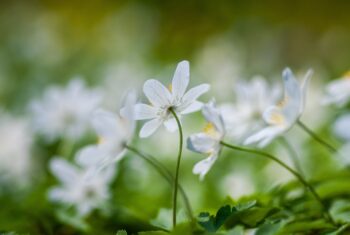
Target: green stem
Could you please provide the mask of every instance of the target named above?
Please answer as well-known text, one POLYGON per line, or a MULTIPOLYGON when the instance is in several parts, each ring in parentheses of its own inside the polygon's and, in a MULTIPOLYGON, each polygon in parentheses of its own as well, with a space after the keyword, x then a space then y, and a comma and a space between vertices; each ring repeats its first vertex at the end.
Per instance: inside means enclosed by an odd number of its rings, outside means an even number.
POLYGON ((315 133, 303 123, 299 120, 298 120, 297 124, 315 140, 322 145, 327 148, 330 152, 335 153, 337 153, 337 149, 327 142, 319 137, 316 133, 315 133))
POLYGON ((290 158, 291 159, 296 170, 304 177, 303 171, 299 161, 298 155, 294 148, 291 145, 284 136, 279 139, 280 141, 280 142, 287 151, 290 158))
POLYGON ((178 152, 176 168, 174 184, 173 199, 173 227, 177 226, 176 225, 176 221, 177 199, 178 186, 179 176, 180 164, 182 155, 183 141, 183 136, 182 127, 179 119, 176 113, 173 109, 174 108, 170 108, 169 111, 171 112, 175 119, 177 123, 179 131, 179 148, 178 152))
POLYGON ((229 144, 222 141, 220 143, 224 146, 232 149, 244 152, 252 153, 269 159, 274 161, 290 172, 290 173, 294 175, 304 187, 308 189, 313 196, 320 204, 324 212, 324 217, 334 225, 335 225, 335 223, 325 205, 320 197, 313 187, 297 172, 280 160, 274 156, 268 153, 261 151, 253 149, 246 148, 229 144))
MULTIPOLYGON (((146 161, 157 170, 159 174, 163 176, 168 182, 172 187, 173 181, 174 183, 174 178, 171 172, 155 158, 149 154, 145 154, 133 147, 128 145, 125 145, 126 149, 127 149, 134 153, 146 161)), ((189 216, 192 222, 195 221, 190 203, 188 198, 182 186, 179 184, 178 186, 187 210, 189 216)))

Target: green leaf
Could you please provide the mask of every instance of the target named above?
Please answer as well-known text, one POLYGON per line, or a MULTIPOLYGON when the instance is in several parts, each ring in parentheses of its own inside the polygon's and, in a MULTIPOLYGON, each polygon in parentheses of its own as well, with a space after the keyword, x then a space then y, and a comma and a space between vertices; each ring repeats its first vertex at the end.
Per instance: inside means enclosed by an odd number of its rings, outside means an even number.
POLYGON ((334 229, 334 226, 323 220, 318 220, 314 221, 310 220, 312 221, 303 221, 293 222, 289 224, 288 224, 281 230, 281 234, 292 234, 298 232, 308 232, 316 230, 317 231, 319 230, 334 229))
POLYGON ((217 212, 215 216, 210 214, 206 212, 202 212, 198 217, 199 224, 209 232, 215 232, 220 229, 221 226, 225 224, 227 228, 232 228, 239 224, 243 224, 248 225, 252 227, 264 220, 267 215, 271 212, 271 208, 260 208, 256 207, 256 201, 248 201, 250 202, 241 203, 234 206, 232 208, 228 205, 221 207, 217 212))

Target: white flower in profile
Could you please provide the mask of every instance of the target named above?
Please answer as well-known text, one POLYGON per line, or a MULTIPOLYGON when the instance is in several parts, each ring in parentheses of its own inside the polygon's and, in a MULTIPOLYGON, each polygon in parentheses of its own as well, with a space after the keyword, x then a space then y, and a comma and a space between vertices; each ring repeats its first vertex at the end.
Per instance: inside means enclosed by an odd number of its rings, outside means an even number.
POLYGON ((265 123, 261 118, 265 109, 275 103, 279 95, 280 91, 279 87, 275 86, 269 86, 265 79, 259 76, 255 76, 251 81, 238 81, 235 86, 235 92, 236 98, 234 103, 225 103, 219 106, 224 120, 227 133, 227 135, 237 141, 240 141, 246 138, 250 135, 263 127, 265 123))
POLYGON ((135 92, 128 92, 125 98, 124 104, 120 111, 120 114, 116 114, 112 112, 100 109, 94 112, 92 118, 92 125, 98 136, 99 140, 97 144, 88 146, 83 149, 84 154, 82 154, 77 159, 77 161, 85 165, 95 166, 99 169, 104 167, 116 161, 120 161, 125 154, 126 150, 125 145, 130 143, 134 134, 136 124, 134 120, 134 108, 137 97, 135 92))
POLYGON ((75 140, 80 138, 88 129, 90 125, 89 119, 92 113, 100 102, 102 97, 100 93, 97 89, 88 89, 82 79, 78 78, 77 79, 71 80, 68 85, 64 88, 54 86, 49 88, 45 92, 41 100, 36 100, 30 103, 30 110, 32 114, 34 129, 45 137, 48 141, 52 141, 60 137, 75 140))
POLYGON ((16 189, 28 186, 30 182, 30 176, 31 170, 34 165, 34 159, 31 159, 31 149, 33 137, 28 120, 16 117, 0 110, 0 179, 0 183, 10 184, 16 189))
MULTIPOLYGON (((109 186, 115 174, 115 166, 110 166, 92 177, 89 177, 91 173, 91 167, 82 165, 78 166, 60 158, 55 158, 50 161, 50 169, 53 175, 60 181, 61 185, 51 188, 48 193, 48 197, 50 201, 61 203, 67 206, 73 206, 78 214, 83 217, 89 214, 92 210, 97 209, 104 205, 109 198, 110 197, 109 186)), ((77 157, 82 154, 86 154, 83 152, 78 152, 77 157)))
POLYGON ((203 180, 205 176, 211 168, 217 159, 221 149, 220 141, 224 138, 225 134, 225 129, 224 122, 220 113, 220 111, 216 106, 214 100, 203 106, 202 111, 203 115, 208 123, 203 132, 191 135, 187 140, 187 148, 192 151, 204 154, 208 156, 206 159, 202 160, 195 165, 193 169, 193 174, 199 174, 200 180, 203 180))
POLYGON ((263 118, 268 125, 268 126, 259 131, 246 139, 243 143, 246 145, 254 143, 258 143, 258 147, 263 147, 267 145, 275 138, 285 133, 298 121, 304 110, 306 96, 306 92, 309 80, 313 71, 309 70, 304 77, 302 84, 300 85, 289 68, 285 68, 282 75, 284 83, 284 97, 282 101, 277 105, 271 106, 266 109, 263 114, 263 118))
POLYGON ((333 126, 333 130, 336 136, 348 142, 350 142, 350 113, 349 113, 341 115, 339 118, 337 118, 333 126))
POLYGON ((341 107, 345 105, 350 99, 350 71, 346 73, 345 73, 342 78, 336 80, 329 83, 326 87, 326 94, 322 101, 323 104, 334 104, 339 107, 341 107))
POLYGON ((147 80, 143 86, 143 90, 151 105, 141 103, 135 105, 135 120, 143 120, 152 119, 145 123, 139 133, 140 137, 144 138, 149 136, 155 132, 163 123, 169 131, 173 131, 177 130, 177 126, 175 118, 171 114, 170 109, 173 109, 180 118, 183 115, 191 113, 200 110, 203 104, 196 99, 209 90, 210 86, 207 84, 203 84, 195 87, 186 92, 189 82, 189 78, 190 74, 188 61, 183 61, 178 64, 173 77, 171 87, 167 88, 157 80, 153 79, 147 80))

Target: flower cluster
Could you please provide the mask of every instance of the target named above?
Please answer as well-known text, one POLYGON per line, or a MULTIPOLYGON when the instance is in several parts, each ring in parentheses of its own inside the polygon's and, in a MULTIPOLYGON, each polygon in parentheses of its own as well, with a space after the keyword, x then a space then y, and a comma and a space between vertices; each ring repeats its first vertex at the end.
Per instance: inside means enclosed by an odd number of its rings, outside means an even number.
MULTIPOLYGON (((132 90, 126 93, 117 112, 106 110, 103 106, 103 98, 99 88, 88 88, 81 79, 73 79, 66 88, 54 87, 48 89, 41 100, 34 100, 30 104, 32 126, 19 120, 0 119, 0 129, 13 135, 5 137, 0 136, 4 144, 9 138, 17 139, 19 148, 13 148, 9 143, 8 150, 0 151, 0 157, 7 155, 22 162, 27 160, 24 152, 29 153, 30 141, 21 134, 33 132, 44 138, 44 142, 51 147, 63 143, 65 139, 76 142, 90 135, 96 140, 75 148, 60 152, 60 145, 56 155, 48 161, 51 174, 58 180, 59 184, 51 187, 48 192, 48 200, 72 209, 81 219, 88 216, 95 210, 109 204, 112 196, 110 188, 122 161, 128 152, 138 156, 150 164, 173 188, 173 226, 176 226, 177 204, 177 196, 178 192, 184 200, 188 217, 193 218, 190 204, 179 179, 184 139, 183 127, 185 123, 184 116, 200 110, 206 122, 203 131, 188 136, 186 143, 189 150, 206 156, 193 166, 193 174, 199 176, 199 180, 203 181, 218 160, 225 147, 266 157, 274 161, 288 171, 308 189, 316 200, 320 200, 318 194, 304 178, 295 160, 292 167, 270 154, 259 150, 273 143, 275 139, 286 135, 295 125, 299 125, 317 141, 332 150, 333 148, 309 129, 300 119, 305 109, 308 85, 312 74, 311 70, 307 71, 301 82, 288 67, 282 73, 282 85, 270 84, 263 77, 255 77, 250 81, 238 81, 234 87, 235 101, 218 104, 214 98, 205 103, 199 98, 210 90, 210 84, 201 84, 189 89, 190 81, 190 66, 188 61, 182 61, 177 66, 170 85, 166 86, 154 79, 147 80, 143 86, 143 92, 149 103, 140 102, 136 91, 132 90), (174 173, 166 168, 156 157, 146 154, 137 146, 138 141, 134 141, 134 136, 138 128, 136 123, 140 120, 147 120, 140 129, 138 136, 142 138, 151 137, 163 124, 169 132, 178 131, 180 140, 176 167, 174 173), (72 151, 77 151, 72 157, 72 151), (255 145, 253 149, 250 145, 255 145)), ((344 78, 330 83, 326 88, 326 94, 322 104, 334 104, 338 107, 345 106, 350 99, 349 75, 347 73, 344 78)), ((350 113, 344 113, 338 117, 333 129, 337 136, 346 141, 340 155, 345 156, 350 146, 350 113)), ((254 187, 245 187, 237 181, 248 182, 247 178, 235 173, 226 178, 225 185, 238 185, 243 195, 245 191, 252 192, 254 187)), ((327 210, 321 203, 326 220, 333 221, 327 210)), ((27 169, 21 168, 16 170, 10 166, 14 174, 24 173, 27 169)), ((242 195, 233 189, 227 191, 232 195, 242 195)), ((165 226, 170 229, 170 219, 165 226)), ((0 168, 4 172, 7 166, 0 168)), ((162 208, 161 214, 167 210, 162 208)), ((344 159, 350 165, 350 160, 344 159)))

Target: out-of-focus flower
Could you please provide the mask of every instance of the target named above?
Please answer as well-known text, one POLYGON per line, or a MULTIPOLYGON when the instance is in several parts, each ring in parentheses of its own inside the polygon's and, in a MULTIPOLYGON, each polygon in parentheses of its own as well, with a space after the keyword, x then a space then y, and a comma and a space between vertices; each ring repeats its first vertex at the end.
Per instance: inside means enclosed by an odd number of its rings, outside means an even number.
POLYGON ((264 122, 261 118, 265 109, 275 103, 281 90, 276 86, 270 88, 264 78, 256 76, 250 82, 242 81, 238 82, 235 86, 235 90, 236 98, 235 103, 226 103, 220 106, 221 113, 224 120, 228 136, 238 141, 244 139, 264 126, 264 122))
POLYGON ((284 99, 279 104, 275 106, 271 106, 266 109, 263 114, 263 119, 269 125, 246 139, 244 142, 246 145, 254 143, 258 143, 258 147, 263 147, 267 145, 275 138, 281 135, 287 131, 297 122, 304 110, 306 95, 307 86, 312 73, 311 69, 307 72, 301 85, 298 82, 289 68, 287 68, 283 71, 284 91, 284 99))
POLYGON ((170 111, 170 107, 174 110, 178 116, 188 114, 200 110, 203 104, 196 99, 209 90, 209 84, 203 84, 195 87, 186 92, 189 82, 189 78, 190 74, 188 61, 183 61, 178 64, 171 85, 168 89, 158 81, 154 79, 147 80, 144 85, 143 90, 151 105, 144 104, 140 103, 135 105, 135 120, 143 120, 152 119, 144 124, 139 134, 142 138, 147 137, 154 133, 158 129, 160 125, 164 124, 169 131, 173 131, 177 130, 177 125, 175 120, 170 111))
MULTIPOLYGON (((91 168, 84 166, 77 166, 63 159, 55 158, 50 161, 50 168, 53 175, 60 181, 61 185, 51 188, 48 194, 49 199, 52 201, 62 203, 68 206, 73 206, 78 214, 83 217, 89 214, 93 210, 101 207, 110 197, 109 186, 115 174, 115 166, 110 166, 92 177, 89 177, 91 168)), ((82 154, 86 154, 83 152, 79 152, 76 157, 82 154)))
POLYGON ((341 108, 343 106, 349 101, 350 97, 350 71, 349 71, 341 78, 331 82, 326 86, 326 94, 322 101, 323 104, 334 104, 341 108))
POLYGON ((88 89, 85 85, 83 80, 79 79, 75 79, 70 82, 66 88, 54 87, 49 88, 44 94, 42 99, 31 102, 30 106, 34 127, 35 130, 43 135, 50 141, 54 140, 60 137, 75 140, 80 138, 88 130, 89 126, 91 113, 92 113, 100 102, 102 97, 99 91, 95 89, 88 89))
POLYGON ((350 114, 348 113, 339 117, 335 122, 333 128, 334 133, 339 137, 343 139, 348 142, 350 142, 350 114))
POLYGON ((0 179, 0 183, 11 183, 15 182, 17 186, 26 186, 29 182, 27 181, 31 178, 29 176, 33 161, 30 154, 31 150, 32 142, 32 135, 28 121, 24 119, 14 117, 2 111, 0 113, 0 179))
POLYGON ((131 140, 133 136, 136 124, 134 120, 134 106, 136 102, 136 92, 129 92, 126 97, 123 108, 121 110, 119 115, 105 110, 96 110, 92 118, 92 123, 94 128, 97 133, 99 140, 98 144, 88 146, 83 149, 84 153, 76 160, 80 163, 86 165, 94 166, 98 168, 104 167, 114 161, 119 161, 125 154, 126 149, 124 144, 128 144, 131 140))
POLYGON ((194 166, 193 171, 194 174, 199 174, 200 180, 203 180, 205 176, 211 168, 217 159, 221 149, 220 141, 224 138, 225 134, 225 129, 224 122, 221 116, 220 111, 215 105, 215 101, 212 101, 204 105, 202 111, 203 115, 208 122, 207 126, 204 128, 204 132, 194 134, 189 137, 187 141, 187 148, 195 152, 202 153, 208 155, 207 158, 199 162, 194 166))
POLYGON ((235 173, 230 174, 224 178, 221 185, 223 193, 225 194, 229 194, 233 199, 238 199, 244 196, 254 193, 255 189, 253 182, 253 181, 249 176, 249 175, 243 173, 239 173, 235 172, 235 173))

